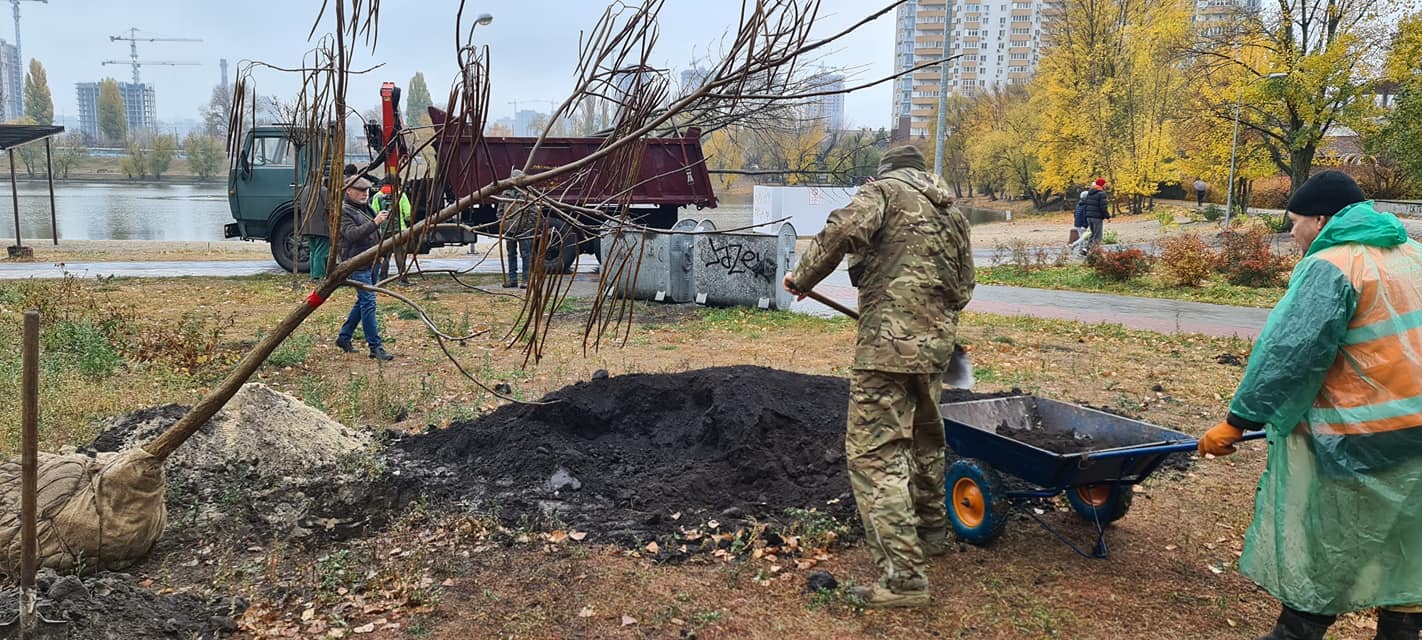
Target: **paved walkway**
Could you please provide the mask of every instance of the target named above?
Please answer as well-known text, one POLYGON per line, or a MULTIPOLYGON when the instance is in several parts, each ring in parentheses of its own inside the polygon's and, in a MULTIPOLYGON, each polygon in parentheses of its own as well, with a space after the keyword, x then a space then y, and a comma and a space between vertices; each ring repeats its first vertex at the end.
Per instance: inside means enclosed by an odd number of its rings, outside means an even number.
MULTIPOLYGON (((1214 336, 1252 339, 1257 336, 1269 313, 1268 309, 1105 294, 987 285, 978 285, 968 311, 1006 315, 1018 315, 1096 323, 1115 323, 1131 328, 1166 333, 1197 333, 1214 336)), ((857 291, 849 284, 847 272, 836 271, 815 289, 849 307, 857 307, 857 291)), ((791 309, 822 316, 836 315, 832 309, 808 299, 793 304, 791 309)))

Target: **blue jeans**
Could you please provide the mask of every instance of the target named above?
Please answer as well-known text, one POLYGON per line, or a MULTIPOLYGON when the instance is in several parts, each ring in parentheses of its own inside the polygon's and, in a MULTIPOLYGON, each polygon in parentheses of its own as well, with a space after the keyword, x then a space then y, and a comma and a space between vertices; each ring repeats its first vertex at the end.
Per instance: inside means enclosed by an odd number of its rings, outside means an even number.
MULTIPOLYGON (((366 341, 371 349, 380 348, 382 344, 378 329, 376 311, 376 296, 374 292, 357 289, 357 298, 348 316, 340 330, 339 338, 348 342, 353 336, 357 324, 361 325, 366 341)), ((362 269, 351 275, 351 279, 366 284, 373 284, 372 269, 362 269)))
POLYGON ((523 274, 523 282, 527 282, 529 277, 533 243, 532 239, 523 239, 505 238, 505 245, 507 260, 507 273, 506 282, 519 283, 519 264, 521 259, 523 274))

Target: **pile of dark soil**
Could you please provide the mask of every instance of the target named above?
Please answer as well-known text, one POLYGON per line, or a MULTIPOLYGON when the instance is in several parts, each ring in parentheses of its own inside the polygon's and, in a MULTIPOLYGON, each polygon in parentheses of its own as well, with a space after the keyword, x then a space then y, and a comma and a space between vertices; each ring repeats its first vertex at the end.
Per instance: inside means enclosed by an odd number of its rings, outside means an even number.
MULTIPOLYGON (((37 611, 44 620, 63 623, 41 623, 41 637, 66 638, 73 640, 108 640, 116 638, 219 638, 222 634, 237 631, 236 620, 248 606, 241 598, 216 597, 206 600, 187 594, 159 595, 138 585, 135 577, 122 573, 101 573, 91 577, 58 576, 51 570, 44 570, 37 575, 37 611)), ((0 608, 6 621, 17 615, 20 596, 18 589, 0 590, 0 608)), ((19 637, 17 623, 0 630, 0 638, 19 637)))
MULTIPOLYGON (((509 405, 477 420, 401 440, 394 445, 411 463, 420 458, 439 462, 432 474, 464 484, 468 497, 495 505, 505 521, 573 526, 605 540, 643 540, 716 521, 732 527, 739 521, 783 522, 788 508, 813 509, 845 521, 853 521, 855 507, 846 475, 843 445, 848 398, 848 380, 740 365, 671 374, 619 376, 579 383, 549 394, 544 405, 509 405)), ((957 401, 989 396, 950 390, 943 400, 957 401)))
POLYGON ((1005 423, 998 426, 996 430, 998 434, 1029 445, 1054 453, 1066 455, 1088 451, 1100 448, 1089 435, 1068 429, 1047 429, 1042 427, 1039 419, 1031 428, 1015 428, 1005 423))

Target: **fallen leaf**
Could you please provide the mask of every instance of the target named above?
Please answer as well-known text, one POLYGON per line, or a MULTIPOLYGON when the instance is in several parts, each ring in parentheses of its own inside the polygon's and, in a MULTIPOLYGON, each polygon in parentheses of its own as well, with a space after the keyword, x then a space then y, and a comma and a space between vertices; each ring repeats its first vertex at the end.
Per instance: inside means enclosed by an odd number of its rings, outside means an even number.
POLYGON ((367 623, 367 624, 355 627, 351 630, 356 634, 364 634, 373 632, 375 629, 375 623, 367 623))
POLYGON ((1234 620, 1230 618, 1226 618, 1226 621, 1229 626, 1233 628, 1238 626, 1238 623, 1234 620))
POLYGON ((556 530, 548 534, 549 541, 553 543, 561 543, 569 537, 567 533, 561 530, 556 530))
POLYGON ((1173 551, 1177 549, 1177 545, 1172 544, 1164 546, 1165 550, 1169 551, 1173 551))
POLYGON ((568 535, 569 538, 575 541, 581 541, 587 536, 586 532, 575 531, 571 531, 568 535))
POLYGON ((313 608, 307 608, 302 612, 301 616, 301 620, 306 621, 313 619, 315 615, 315 612, 313 608))
POLYGON ((679 618, 674 617, 669 619, 670 623, 676 626, 681 626, 685 624, 685 621, 679 618))
POLYGON ((621 616, 621 622, 622 626, 628 626, 637 624, 637 620, 630 616, 624 615, 621 616))
POLYGON ((720 523, 716 520, 710 520, 707 522, 707 526, 713 529, 718 529, 720 523))
POLYGON ((675 512, 670 516, 673 521, 679 520, 681 516, 681 512, 675 512))
POLYGON ((647 552, 655 555, 660 552, 660 547, 656 541, 650 541, 644 548, 647 552))
POLYGON ((590 606, 585 606, 578 612, 578 617, 583 618, 588 618, 594 616, 594 609, 590 606))

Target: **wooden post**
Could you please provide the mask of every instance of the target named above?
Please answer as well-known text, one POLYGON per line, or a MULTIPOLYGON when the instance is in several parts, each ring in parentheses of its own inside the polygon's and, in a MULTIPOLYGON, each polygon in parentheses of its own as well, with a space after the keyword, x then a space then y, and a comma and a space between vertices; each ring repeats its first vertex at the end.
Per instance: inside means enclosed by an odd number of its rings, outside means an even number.
POLYGON ((32 310, 24 313, 22 356, 22 405, 21 409, 22 431, 21 476, 21 529, 20 622, 22 638, 30 638, 36 629, 36 601, 35 582, 38 560, 36 528, 37 506, 37 433, 38 411, 38 360, 40 313, 32 310))
POLYGON ((9 159, 10 181, 12 189, 12 197, 14 217, 16 241, 16 247, 22 247, 20 224, 20 218, 18 202, 17 184, 15 168, 14 152, 13 148, 7 150, 9 159))
POLYGON ((45 142, 47 173, 47 177, 51 209, 51 223, 53 244, 58 246, 56 212, 53 182, 53 174, 51 148, 51 137, 46 137, 45 142))

